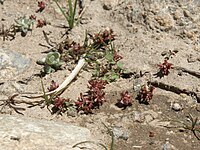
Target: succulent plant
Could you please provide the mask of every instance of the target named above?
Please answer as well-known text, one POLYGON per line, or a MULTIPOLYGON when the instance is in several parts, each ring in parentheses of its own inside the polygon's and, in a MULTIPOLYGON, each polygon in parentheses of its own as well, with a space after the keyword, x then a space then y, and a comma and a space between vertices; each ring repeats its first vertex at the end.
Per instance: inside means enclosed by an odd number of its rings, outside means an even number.
POLYGON ((24 37, 26 35, 28 31, 31 31, 35 20, 34 19, 26 18, 26 16, 22 16, 24 17, 21 17, 16 20, 15 21, 17 25, 15 25, 15 26, 17 30, 17 31, 21 32, 24 37))
POLYGON ((42 70, 41 71, 42 73, 47 74, 51 73, 52 72, 56 72, 54 71, 59 70, 62 64, 62 62, 60 60, 60 53, 56 52, 51 52, 47 54, 46 58, 41 59, 43 60, 39 60, 38 59, 37 64, 42 65, 44 66, 42 70))

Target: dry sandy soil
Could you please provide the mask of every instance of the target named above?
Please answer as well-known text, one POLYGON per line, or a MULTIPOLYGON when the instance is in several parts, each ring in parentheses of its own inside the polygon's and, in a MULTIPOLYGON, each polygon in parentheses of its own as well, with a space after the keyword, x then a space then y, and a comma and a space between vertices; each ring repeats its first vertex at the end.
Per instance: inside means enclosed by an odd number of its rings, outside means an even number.
MULTIPOLYGON (((68 36, 78 42, 83 42, 85 30, 92 34, 103 30, 107 27, 112 28, 116 36, 115 45, 123 57, 121 61, 128 70, 136 74, 147 72, 151 73, 139 78, 120 79, 115 82, 108 84, 105 89, 107 102, 98 110, 94 110, 94 114, 88 115, 77 115, 73 117, 66 113, 57 116, 53 115, 45 108, 38 106, 28 108, 26 104, 18 104, 27 109, 21 113, 25 116, 49 120, 59 120, 86 127, 95 135, 97 141, 107 144, 111 143, 111 138, 107 133, 105 127, 100 123, 103 122, 117 132, 125 133, 115 140, 115 150, 122 150, 143 149, 141 150, 158 149, 198 150, 200 146, 199 140, 195 136, 191 130, 181 130, 180 127, 184 124, 177 123, 173 120, 184 122, 191 126, 187 116, 191 113, 194 118, 199 116, 200 112, 199 98, 200 88, 200 29, 200 2, 197 0, 160 0, 156 1, 150 0, 85 0, 84 5, 86 8, 80 23, 70 31, 68 36), (191 94, 178 93, 157 87, 154 92, 153 98, 148 105, 141 104, 135 99, 137 92, 134 88, 138 84, 149 81, 156 81, 182 89, 192 91, 191 94), (153 74, 159 71, 157 64, 162 63, 164 58, 161 54, 165 51, 179 51, 169 60, 173 65, 183 69, 171 69, 169 75, 162 78, 156 78, 153 74), (120 93, 127 90, 129 91, 134 100, 133 105, 123 110, 114 105, 120 97, 120 93), (181 108, 175 112, 173 103, 177 103, 181 108), (170 148, 162 148, 165 146, 170 146, 170 148)), ((10 0, 5 0, 2 6, 0 4, 0 15, 1 23, 8 27, 12 25, 15 19, 24 15, 29 16, 32 14, 36 14, 38 18, 44 19, 51 24, 40 28, 35 28, 24 37, 17 33, 14 40, 10 41, 9 40, 3 41, 2 36, 0 42, 1 47, 21 53, 31 60, 30 66, 24 71, 20 73, 8 71, 6 76, 0 76, 1 100, 15 93, 23 93, 27 92, 38 93, 42 92, 40 78, 34 75, 40 73, 41 66, 34 63, 39 59, 43 58, 47 54, 41 53, 49 49, 38 44, 48 45, 42 32, 44 30, 52 41, 59 42, 63 40, 62 35, 67 30, 56 26, 67 24, 64 18, 56 6, 54 2, 46 0, 47 5, 44 11, 40 13, 34 13, 38 9, 36 0, 18 0, 14 1, 10 0)), ((76 100, 80 92, 86 92, 88 81, 91 77, 91 72, 85 71, 81 71, 79 75, 75 80, 61 96, 76 100)), ((67 68, 45 76, 43 80, 45 87, 49 86, 51 79, 61 84, 70 72, 67 68)), ((9 113, 13 115, 20 115, 7 106, 1 113, 9 113)), ((59 3, 65 6, 64 0, 59 3)), ((64 68, 74 67, 68 65, 64 68)), ((19 96, 17 99, 24 99, 19 96)))

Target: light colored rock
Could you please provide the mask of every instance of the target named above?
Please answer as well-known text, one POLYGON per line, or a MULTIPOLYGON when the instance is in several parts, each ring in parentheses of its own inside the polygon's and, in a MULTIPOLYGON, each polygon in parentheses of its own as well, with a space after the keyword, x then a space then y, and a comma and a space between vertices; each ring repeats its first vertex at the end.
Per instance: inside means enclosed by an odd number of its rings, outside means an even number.
POLYGON ((169 142, 169 139, 167 138, 165 143, 162 148, 162 150, 177 150, 177 148, 169 142))
POLYGON ((13 150, 13 149, 18 150, 77 150, 80 148, 72 148, 73 145, 86 140, 91 140, 91 134, 89 130, 85 128, 72 125, 66 123, 35 119, 22 117, 16 117, 8 115, 0 115, 0 149, 13 150))
POLYGON ((173 110, 178 111, 182 110, 183 108, 180 104, 175 102, 176 103, 172 103, 172 106, 171 106, 173 110))
POLYGON ((119 139, 128 140, 129 136, 128 132, 126 131, 125 131, 119 127, 114 127, 112 130, 115 138, 119 139))
POLYGON ((30 60, 21 54, 14 51, 10 51, 10 50, 0 48, 0 81, 2 76, 3 78, 1 79, 7 78, 11 78, 15 75, 24 71, 30 64, 30 60))

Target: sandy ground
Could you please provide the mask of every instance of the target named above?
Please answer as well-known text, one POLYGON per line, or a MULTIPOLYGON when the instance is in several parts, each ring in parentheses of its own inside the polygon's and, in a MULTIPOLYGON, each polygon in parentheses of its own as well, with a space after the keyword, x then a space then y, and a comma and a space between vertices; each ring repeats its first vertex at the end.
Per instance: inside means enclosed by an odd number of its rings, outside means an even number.
MULTIPOLYGON (((197 150, 199 146, 199 141, 190 130, 180 132, 178 127, 173 128, 175 122, 170 120, 183 121, 189 123, 186 118, 190 113, 195 117, 199 117, 200 106, 194 95, 178 94, 158 88, 156 88, 153 98, 149 105, 140 104, 136 99, 132 106, 124 110, 118 108, 114 105, 120 97, 121 92, 128 90, 134 99, 137 94, 133 89, 137 82, 145 82, 149 80, 157 81, 183 89, 187 89, 196 93, 200 93, 200 80, 198 75, 196 76, 190 73, 175 69, 170 70, 170 74, 162 78, 156 78, 153 74, 159 71, 158 64, 162 63, 164 58, 161 54, 165 51, 179 51, 169 60, 174 66, 183 68, 198 73, 200 72, 200 52, 199 35, 200 19, 199 21, 200 4, 198 0, 194 1, 183 1, 161 0, 157 2, 149 0, 141 2, 136 0, 112 0, 108 1, 102 0, 85 0, 84 5, 86 9, 80 24, 76 26, 70 31, 68 36, 77 42, 83 42, 84 36, 86 29, 90 34, 97 33, 107 27, 112 28, 116 36, 115 45, 123 57, 121 61, 128 70, 136 73, 143 72, 149 72, 151 76, 147 75, 137 79, 132 78, 128 79, 121 79, 106 86, 105 90, 107 101, 99 110, 95 110, 93 115, 79 115, 72 117, 66 113, 62 115, 54 116, 45 108, 41 109, 38 105, 28 109, 26 104, 20 104, 27 109, 23 112, 24 116, 50 120, 50 119, 63 121, 86 127, 95 135, 96 139, 108 144, 112 140, 101 123, 102 121, 110 127, 119 129, 119 130, 129 134, 127 141, 120 138, 115 141, 115 150, 146 149, 161 149, 168 139, 171 144, 172 149, 188 150, 189 149, 197 150), (180 104, 183 109, 179 111, 175 111, 171 108, 174 102, 180 104), (138 121, 138 113, 140 117, 138 121)), ((35 28, 24 37, 17 33, 14 40, 0 40, 1 47, 21 53, 31 60, 30 66, 22 73, 1 77, 1 99, 14 93, 22 93, 26 92, 41 93, 42 89, 39 77, 34 75, 40 73, 41 67, 35 63, 37 60, 43 58, 46 54, 41 52, 47 51, 47 48, 39 45, 40 44, 47 45, 44 37, 42 31, 49 33, 49 37, 52 41, 59 42, 64 39, 60 37, 67 30, 56 26, 66 24, 65 19, 59 11, 54 2, 46 0, 47 5, 45 9, 42 13, 35 13, 37 6, 37 1, 25 0, 27 1, 18 0, 14 2, 11 0, 5 0, 4 4, 0 6, 0 11, 1 25, 4 24, 7 28, 13 24, 15 19, 24 15, 28 16, 36 14, 38 19, 44 19, 51 24, 40 28, 35 28), (26 85, 18 81, 28 81, 26 85)), ((61 96, 76 100, 80 92, 86 92, 88 80, 91 78, 91 72, 81 71, 77 78, 61 96)), ((45 76, 43 80, 45 87, 49 86, 51 79, 61 84, 70 72, 67 68, 45 76)), ((13 115, 20 115, 11 109, 7 108, 3 113, 10 113, 13 115)), ((65 6, 64 0, 59 3, 65 6)), ((66 68, 71 67, 66 64, 66 68)))

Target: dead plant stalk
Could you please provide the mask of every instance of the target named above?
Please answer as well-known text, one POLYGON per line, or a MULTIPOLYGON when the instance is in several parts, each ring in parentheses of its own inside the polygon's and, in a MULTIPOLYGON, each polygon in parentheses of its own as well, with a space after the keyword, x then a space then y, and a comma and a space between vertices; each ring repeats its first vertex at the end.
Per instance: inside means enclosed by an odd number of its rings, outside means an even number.
MULTIPOLYGON (((58 88, 50 92, 45 93, 46 96, 51 95, 52 95, 55 94, 53 95, 61 94, 67 87, 77 75, 80 71, 84 65, 86 61, 85 62, 85 58, 80 58, 80 60, 79 60, 77 65, 71 73, 63 82, 58 88)), ((37 98, 44 97, 44 94, 41 94, 36 96, 32 96, 24 95, 25 96, 21 95, 24 97, 31 98, 37 98)))

